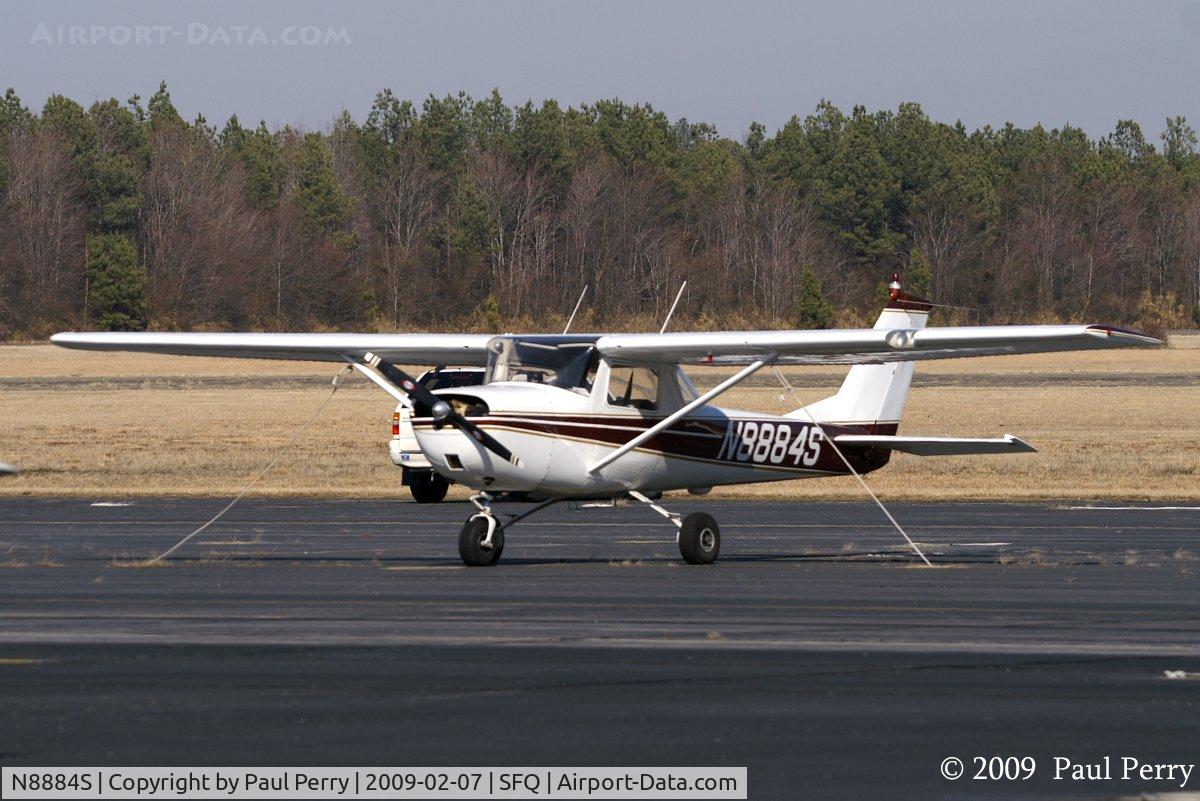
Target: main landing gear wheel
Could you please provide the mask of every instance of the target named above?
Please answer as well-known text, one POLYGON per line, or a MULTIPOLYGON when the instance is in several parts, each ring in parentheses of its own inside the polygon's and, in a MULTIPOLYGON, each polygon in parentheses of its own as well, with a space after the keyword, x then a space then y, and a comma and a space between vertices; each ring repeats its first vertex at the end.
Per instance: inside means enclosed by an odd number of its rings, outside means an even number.
POLYGON ((492 536, 492 543, 490 547, 484 545, 488 530, 488 518, 477 516, 468 520, 461 529, 459 539, 459 551, 462 559, 468 566, 489 566, 495 564, 500 558, 504 545, 504 529, 497 523, 492 536))
POLYGON ((439 474, 432 472, 414 472, 411 478, 410 491, 415 501, 420 504, 439 503, 445 498, 449 485, 448 480, 439 474))
POLYGON ((688 564, 699 565, 712 564, 717 558, 720 548, 720 532, 716 521, 711 515, 701 512, 688 514, 682 521, 679 531, 679 548, 684 559, 688 564))

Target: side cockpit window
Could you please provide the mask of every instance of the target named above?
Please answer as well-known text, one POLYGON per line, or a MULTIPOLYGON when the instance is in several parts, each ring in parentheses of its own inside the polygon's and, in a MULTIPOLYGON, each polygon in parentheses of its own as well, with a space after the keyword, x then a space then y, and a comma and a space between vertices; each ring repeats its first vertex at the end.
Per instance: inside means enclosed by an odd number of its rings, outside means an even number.
POLYGON ((612 367, 610 373, 608 400, 609 405, 628 407, 644 410, 654 410, 658 408, 659 402, 660 376, 657 370, 643 367, 612 367))

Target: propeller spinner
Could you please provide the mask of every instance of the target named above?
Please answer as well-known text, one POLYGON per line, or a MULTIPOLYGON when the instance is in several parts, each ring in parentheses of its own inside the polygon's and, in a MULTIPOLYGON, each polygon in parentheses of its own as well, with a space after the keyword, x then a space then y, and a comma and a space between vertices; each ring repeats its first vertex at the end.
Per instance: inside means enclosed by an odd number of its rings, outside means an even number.
POLYGON ((522 460, 501 443, 477 425, 455 410, 450 403, 436 395, 398 367, 371 353, 366 353, 363 360, 381 375, 409 395, 415 403, 424 406, 430 410, 430 414, 437 422, 454 426, 469 436, 485 448, 506 461, 518 467, 522 467, 522 460))

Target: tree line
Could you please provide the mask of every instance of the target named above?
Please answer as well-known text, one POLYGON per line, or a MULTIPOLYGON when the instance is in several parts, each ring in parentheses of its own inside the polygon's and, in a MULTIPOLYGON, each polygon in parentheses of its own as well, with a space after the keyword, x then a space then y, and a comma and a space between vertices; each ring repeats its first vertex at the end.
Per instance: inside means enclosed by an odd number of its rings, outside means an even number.
POLYGON ((904 272, 909 287, 943 306, 943 321, 986 322, 1098 319, 1161 330, 1200 322, 1200 161, 1196 133, 1181 116, 1170 119, 1156 147, 1130 119, 1095 141, 1078 128, 967 128, 931 120, 916 103, 873 112, 859 106, 846 113, 828 101, 770 134, 757 122, 740 141, 722 136, 710 124, 671 119, 649 105, 607 100, 566 108, 551 100, 510 107, 496 91, 481 101, 462 93, 413 103, 382 90, 361 123, 345 112, 324 132, 244 126, 235 115, 218 129, 202 117, 184 121, 164 84, 148 99, 98 101, 89 108, 56 94, 35 114, 9 89, 0 107, 0 338, 37 337, 64 327, 301 330, 547 330, 566 317, 583 285, 591 288, 584 327, 646 327, 664 314, 681 280, 691 287, 677 324, 703 328, 869 325, 890 272, 904 272))

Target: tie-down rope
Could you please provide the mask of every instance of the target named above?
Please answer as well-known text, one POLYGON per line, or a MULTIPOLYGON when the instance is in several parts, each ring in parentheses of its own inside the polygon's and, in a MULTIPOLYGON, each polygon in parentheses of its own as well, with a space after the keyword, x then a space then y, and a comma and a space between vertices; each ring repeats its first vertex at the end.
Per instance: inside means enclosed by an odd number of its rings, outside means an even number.
POLYGON ((348 365, 335 374, 332 380, 332 388, 330 392, 296 430, 286 443, 280 447, 274 456, 237 494, 229 503, 206 522, 188 534, 173 546, 159 555, 145 562, 145 566, 155 565, 170 556, 182 547, 194 537, 216 522, 238 503, 260 480, 271 471, 330 402, 338 389, 342 376, 352 368, 348 365))
POLYGON ((799 410, 804 412, 810 421, 818 430, 822 439, 828 442, 843 462, 891 523, 921 559, 928 568, 933 566, 915 542, 905 531, 836 444, 832 438, 827 436, 824 430, 811 414, 806 405, 802 404, 795 391, 777 365, 772 364, 772 369, 783 386, 791 395, 797 404, 801 404, 799 410))

